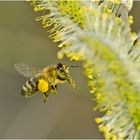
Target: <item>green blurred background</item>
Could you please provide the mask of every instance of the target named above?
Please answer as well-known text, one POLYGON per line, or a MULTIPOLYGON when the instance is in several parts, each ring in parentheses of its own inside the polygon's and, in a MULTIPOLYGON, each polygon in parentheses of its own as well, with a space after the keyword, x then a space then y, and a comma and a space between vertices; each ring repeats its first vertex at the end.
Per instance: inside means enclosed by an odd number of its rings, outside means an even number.
MULTIPOLYGON (((95 104, 91 99, 92 96, 89 93, 86 84, 86 77, 84 76, 82 68, 72 69, 70 71, 73 78, 76 82, 78 86, 78 91, 74 91, 68 84, 59 85, 58 90, 59 95, 55 96, 50 96, 47 104, 43 104, 43 98, 39 93, 38 95, 28 99, 21 97, 19 93, 22 86, 27 79, 21 75, 16 71, 14 67, 14 63, 24 63, 31 64, 37 67, 42 67, 60 62, 56 57, 58 49, 54 43, 48 38, 48 34, 47 30, 42 28, 41 23, 35 21, 36 13, 34 13, 33 9, 29 2, 18 2, 14 1, 8 2, 0 1, 0 90, 0 138, 103 138, 102 134, 98 130, 96 123, 94 121, 95 117, 102 115, 97 111, 93 112, 92 109, 95 105, 95 104)), ((140 6, 140 2, 135 2, 131 13, 134 17, 134 21, 133 30, 137 32, 140 27, 139 12, 140 6)), ((65 59, 60 61, 67 64, 79 64, 81 63, 71 62, 65 59)))

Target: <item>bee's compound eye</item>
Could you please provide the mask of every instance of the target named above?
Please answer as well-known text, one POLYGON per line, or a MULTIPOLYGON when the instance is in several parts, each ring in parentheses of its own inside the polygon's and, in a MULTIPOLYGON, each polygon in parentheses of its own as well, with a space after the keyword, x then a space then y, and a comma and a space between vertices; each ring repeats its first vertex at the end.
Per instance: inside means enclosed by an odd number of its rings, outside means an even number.
POLYGON ((58 70, 63 71, 63 68, 61 67, 58 68, 60 69, 58 70))
POLYGON ((61 72, 63 69, 63 65, 60 63, 57 64, 57 70, 58 68, 61 72))

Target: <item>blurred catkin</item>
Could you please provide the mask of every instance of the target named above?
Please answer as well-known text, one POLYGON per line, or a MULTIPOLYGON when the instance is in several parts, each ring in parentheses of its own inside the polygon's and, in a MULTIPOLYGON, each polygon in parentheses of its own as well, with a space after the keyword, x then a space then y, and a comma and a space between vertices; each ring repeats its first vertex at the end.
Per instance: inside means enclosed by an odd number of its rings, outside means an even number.
POLYGON ((92 0, 79 0, 75 1, 69 0, 50 1, 46 0, 32 0, 32 4, 34 8, 35 12, 41 11, 41 15, 36 20, 42 20, 43 28, 49 27, 50 36, 54 42, 59 42, 58 48, 59 46, 61 49, 58 53, 58 58, 63 58, 63 56, 67 56, 71 60, 82 61, 85 69, 85 73, 89 79, 88 81, 88 85, 90 89, 90 92, 93 96, 93 100, 97 100, 97 105, 95 109, 99 109, 100 111, 105 113, 105 115, 99 118, 94 119, 99 125, 99 130, 103 132, 106 139, 136 139, 140 138, 140 68, 140 46, 139 35, 131 31, 131 25, 133 22, 133 17, 131 16, 128 17, 128 11, 131 9, 133 1, 131 0, 110 0, 106 1, 92 0))

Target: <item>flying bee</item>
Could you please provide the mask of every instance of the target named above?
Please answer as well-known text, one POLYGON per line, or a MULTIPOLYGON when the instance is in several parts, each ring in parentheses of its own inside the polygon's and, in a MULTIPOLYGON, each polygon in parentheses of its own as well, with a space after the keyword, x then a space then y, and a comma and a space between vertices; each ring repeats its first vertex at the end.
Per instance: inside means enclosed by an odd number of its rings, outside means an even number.
POLYGON ((76 89, 77 88, 74 81, 72 79, 69 74, 69 68, 74 67, 79 67, 77 66, 68 66, 61 63, 56 64, 58 65, 54 65, 48 66, 42 69, 35 68, 27 64, 15 64, 15 67, 17 71, 26 77, 30 77, 30 78, 23 86, 21 91, 21 95, 27 97, 29 97, 33 95, 38 91, 44 95, 44 102, 46 102, 50 94, 57 94, 57 85, 60 83, 68 82, 72 87, 76 89))

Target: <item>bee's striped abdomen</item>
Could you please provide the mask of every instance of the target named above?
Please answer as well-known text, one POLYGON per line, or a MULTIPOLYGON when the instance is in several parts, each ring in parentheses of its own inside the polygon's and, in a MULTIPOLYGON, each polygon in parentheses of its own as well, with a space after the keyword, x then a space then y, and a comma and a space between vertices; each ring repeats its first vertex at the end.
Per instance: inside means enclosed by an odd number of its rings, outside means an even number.
POLYGON ((34 77, 32 78, 26 82, 23 86, 21 91, 21 95, 26 96, 30 96, 34 94, 34 93, 38 91, 37 84, 38 86, 38 79, 34 77))

